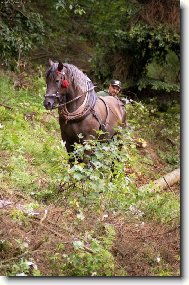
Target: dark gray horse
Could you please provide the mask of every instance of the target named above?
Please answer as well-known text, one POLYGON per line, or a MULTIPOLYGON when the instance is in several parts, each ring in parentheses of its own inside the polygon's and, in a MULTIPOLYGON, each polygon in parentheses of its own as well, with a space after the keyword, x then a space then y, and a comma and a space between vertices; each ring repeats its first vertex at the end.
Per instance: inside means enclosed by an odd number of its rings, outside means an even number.
POLYGON ((98 97, 94 90, 94 86, 90 79, 80 70, 75 66, 71 64, 64 64, 49 60, 50 67, 47 72, 46 79, 47 88, 44 103, 45 108, 49 110, 56 108, 58 108, 59 116, 59 121, 62 139, 65 143, 68 153, 73 151, 75 142, 82 143, 92 138, 97 137, 97 131, 101 129, 104 133, 102 139, 110 139, 115 133, 115 128, 120 125, 124 126, 126 123, 126 115, 125 108, 121 101, 111 96, 103 97, 98 97), (82 140, 78 138, 79 133, 83 136, 82 140))

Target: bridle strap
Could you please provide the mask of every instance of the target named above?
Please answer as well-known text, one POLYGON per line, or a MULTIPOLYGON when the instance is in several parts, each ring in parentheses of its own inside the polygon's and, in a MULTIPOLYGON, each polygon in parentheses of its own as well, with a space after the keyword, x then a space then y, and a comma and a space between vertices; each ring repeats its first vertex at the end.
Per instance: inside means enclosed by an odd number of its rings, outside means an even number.
POLYGON ((86 94, 89 90, 87 91, 81 95, 80 95, 69 101, 61 104, 56 107, 57 108, 63 107, 64 106, 77 100, 86 94))
POLYGON ((49 94, 45 95, 45 99, 47 97, 58 97, 58 91, 57 93, 49 94))
MULTIPOLYGON (((58 108, 68 105, 66 104, 69 104, 77 100, 86 94, 91 91, 96 87, 94 85, 93 87, 84 92, 80 95, 69 101, 58 105, 59 106, 53 107, 55 108, 53 109, 58 108)), ((55 97, 57 96, 52 96, 55 97)), ((52 95, 54 95, 53 93, 52 95)))

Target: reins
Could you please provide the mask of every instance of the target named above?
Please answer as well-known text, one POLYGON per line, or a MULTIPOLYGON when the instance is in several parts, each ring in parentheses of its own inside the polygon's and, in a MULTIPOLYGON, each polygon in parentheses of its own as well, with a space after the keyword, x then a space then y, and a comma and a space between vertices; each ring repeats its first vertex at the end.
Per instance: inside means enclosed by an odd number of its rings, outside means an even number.
MULTIPOLYGON (((58 105, 59 106, 54 107, 54 109, 57 108, 59 108, 71 103, 77 100, 86 94, 91 91, 96 87, 94 85, 93 87, 89 89, 80 95, 69 101, 58 105)), ((48 97, 55 95, 53 94, 48 97)))

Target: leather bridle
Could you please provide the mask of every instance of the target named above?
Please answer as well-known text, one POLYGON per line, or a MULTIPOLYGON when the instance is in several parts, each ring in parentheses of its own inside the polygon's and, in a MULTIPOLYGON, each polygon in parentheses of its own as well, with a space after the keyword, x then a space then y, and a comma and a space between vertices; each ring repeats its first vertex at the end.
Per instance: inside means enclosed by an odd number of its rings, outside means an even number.
MULTIPOLYGON (((77 100, 88 93, 88 92, 92 91, 95 87, 94 85, 93 87, 84 92, 80 95, 79 95, 71 100, 68 101, 58 105, 58 106, 53 107, 53 109, 59 108, 71 103, 77 100)), ((45 98, 49 97, 50 98, 54 98, 59 100, 60 103, 62 101, 60 100, 64 95, 61 94, 57 91, 56 93, 50 94, 45 95, 45 98)))

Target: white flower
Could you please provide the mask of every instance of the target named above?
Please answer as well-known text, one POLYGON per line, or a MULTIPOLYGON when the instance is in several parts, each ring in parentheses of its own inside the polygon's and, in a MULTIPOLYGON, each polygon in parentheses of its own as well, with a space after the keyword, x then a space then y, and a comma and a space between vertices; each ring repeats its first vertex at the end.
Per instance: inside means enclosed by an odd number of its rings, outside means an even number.
POLYGON ((31 209, 27 211, 27 214, 30 216, 40 215, 39 214, 38 212, 35 212, 31 209))
POLYGON ((84 248, 84 244, 83 241, 77 240, 78 241, 74 241, 73 244, 74 248, 77 249, 83 249, 84 248))
POLYGON ((26 262, 28 266, 33 268, 33 269, 37 270, 37 266, 34 262, 30 261, 28 261, 26 262))
POLYGON ((129 209, 132 213, 133 214, 138 216, 141 217, 144 215, 144 212, 141 211, 134 206, 132 205, 130 205, 129 209))
POLYGON ((97 274, 97 272, 93 272, 91 276, 96 276, 97 274))
POLYGON ((102 149, 106 151, 109 151, 110 149, 110 148, 106 146, 102 146, 102 149))
POLYGON ((16 274, 16 276, 28 276, 23 272, 21 273, 16 274))
POLYGON ((156 259, 158 263, 159 263, 161 259, 159 258, 161 257, 157 257, 157 259, 156 259))
POLYGON ((102 221, 107 218, 108 218, 108 214, 105 214, 104 216, 103 214, 102 221))
POLYGON ((77 218, 81 220, 84 220, 85 218, 84 214, 81 212, 78 214, 77 213, 77 218))
POLYGON ((23 242, 23 244, 22 244, 24 248, 28 248, 29 246, 27 242, 23 242))

